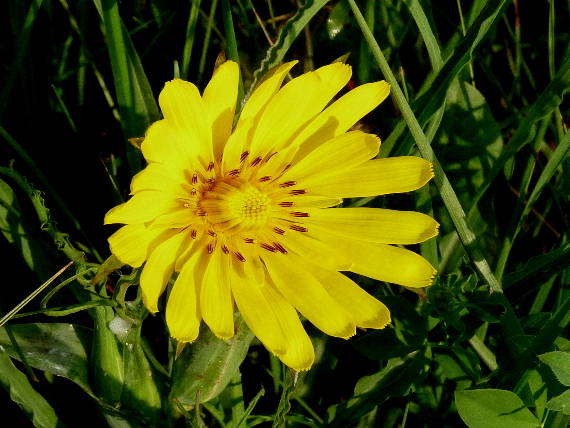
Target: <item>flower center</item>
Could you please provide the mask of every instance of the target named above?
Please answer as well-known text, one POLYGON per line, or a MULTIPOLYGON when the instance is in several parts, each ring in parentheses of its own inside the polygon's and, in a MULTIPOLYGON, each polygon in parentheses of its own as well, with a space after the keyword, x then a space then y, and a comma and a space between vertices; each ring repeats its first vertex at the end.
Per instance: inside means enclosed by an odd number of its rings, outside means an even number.
POLYGON ((206 213, 206 218, 209 223, 217 229, 226 231, 233 230, 236 232, 258 229, 266 225, 268 222, 270 215, 272 201, 267 194, 255 187, 249 183, 240 182, 239 180, 233 180, 229 182, 224 181, 216 183, 211 189, 205 192, 199 204, 201 209, 206 213))

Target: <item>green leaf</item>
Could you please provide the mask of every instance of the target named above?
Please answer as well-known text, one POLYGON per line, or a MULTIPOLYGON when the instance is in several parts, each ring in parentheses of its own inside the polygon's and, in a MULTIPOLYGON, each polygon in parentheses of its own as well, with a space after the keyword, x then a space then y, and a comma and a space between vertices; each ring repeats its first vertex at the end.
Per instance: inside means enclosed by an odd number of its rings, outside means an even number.
POLYGON ((460 416, 469 428, 537 428, 540 424, 536 417, 532 414, 517 395, 510 391, 495 389, 480 389, 478 390, 456 391, 455 396, 455 402, 460 416))
POLYGON ((114 316, 114 312, 111 308, 105 307, 99 307, 94 309, 95 317, 95 326, 91 351, 91 367, 93 378, 93 387, 98 396, 111 405, 116 405, 120 400, 123 387, 124 377, 124 371, 123 360, 116 337, 109 328, 108 326, 114 316))
POLYGON ((141 415, 146 425, 156 426, 160 417, 161 403, 161 396, 158 387, 157 378, 150 365, 142 345, 141 330, 140 325, 131 329, 125 340, 123 349, 124 371, 124 385, 121 400, 123 406, 132 410, 141 415))
POLYGON ((342 427, 351 426, 351 421, 358 420, 379 405, 391 397, 406 396, 413 385, 421 380, 421 376, 424 372, 427 360, 423 352, 415 352, 403 359, 399 358, 390 360, 385 368, 379 372, 372 375, 361 378, 355 388, 355 394, 348 402, 333 406, 329 410, 329 415, 332 419, 327 426, 332 427, 342 427))
POLYGON ((54 410, 46 400, 32 386, 27 378, 12 362, 6 351, 0 348, 0 383, 10 395, 11 400, 15 402, 28 416, 31 420, 34 426, 40 428, 51 428, 56 427, 61 428, 64 426, 57 416, 54 410))
POLYGON ((559 382, 566 386, 570 386, 570 352, 554 351, 537 356, 542 362, 549 366, 554 373, 559 382))
MULTIPOLYGON (((10 328, 29 365, 35 368, 46 371, 52 374, 64 377, 74 382, 87 392, 92 395, 88 380, 88 368, 86 347, 90 344, 90 332, 84 328, 70 323, 33 323, 29 324, 12 324, 10 328)), ((19 359, 18 354, 11 343, 5 328, 0 328, 0 346, 4 348, 11 357, 19 359)))
POLYGON ((198 340, 192 344, 186 346, 179 358, 175 361, 172 378, 173 382, 170 398, 179 402, 185 406, 193 406, 198 402, 206 402, 218 396, 223 391, 237 371, 247 353, 253 335, 240 317, 235 319, 236 333, 233 338, 225 341, 217 338, 209 329, 203 329, 198 340))
POLYGON ((555 411, 559 411, 566 415, 570 415, 570 389, 555 397, 547 402, 546 407, 550 410, 555 411))

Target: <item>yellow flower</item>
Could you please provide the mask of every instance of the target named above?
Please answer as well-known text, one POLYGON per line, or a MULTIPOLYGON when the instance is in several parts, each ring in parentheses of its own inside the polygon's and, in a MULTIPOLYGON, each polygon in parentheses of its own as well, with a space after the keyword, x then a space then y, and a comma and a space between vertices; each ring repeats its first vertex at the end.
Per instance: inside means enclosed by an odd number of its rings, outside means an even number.
POLYGON ((328 106, 331 100, 349 81, 351 68, 338 62, 304 74, 281 86, 285 76, 296 62, 285 63, 273 70, 249 97, 233 129, 239 73, 238 64, 228 60, 217 69, 202 95, 192 83, 177 79, 167 82, 158 99, 165 118, 151 125, 140 148, 149 165, 132 179, 130 200, 108 211, 104 222, 126 224, 109 238, 112 253, 125 263, 137 268, 144 263, 140 280, 145 306, 152 312, 158 312, 158 300, 174 272, 178 273, 166 303, 166 319, 171 336, 184 343, 196 340, 202 319, 219 338, 228 339, 234 335, 234 302, 245 321, 264 346, 294 370, 307 370, 314 361, 313 346, 299 319, 299 313, 328 335, 344 338, 354 336, 356 327, 382 329, 391 321, 387 307, 371 296, 339 271, 350 271, 379 280, 411 287, 424 287, 431 283, 436 271, 425 259, 411 251, 389 244, 416 244, 438 234, 438 223, 422 213, 374 208, 335 208, 343 199, 411 191, 423 186, 433 175, 432 163, 416 157, 373 159, 378 153, 380 142, 377 136, 349 129, 388 96, 390 86, 384 81, 360 85, 328 106))

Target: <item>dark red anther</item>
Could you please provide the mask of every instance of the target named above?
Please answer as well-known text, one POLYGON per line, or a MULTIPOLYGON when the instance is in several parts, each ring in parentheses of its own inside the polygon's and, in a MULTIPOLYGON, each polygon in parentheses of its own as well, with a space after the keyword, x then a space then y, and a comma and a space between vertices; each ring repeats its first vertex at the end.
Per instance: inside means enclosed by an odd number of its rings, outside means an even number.
POLYGON ((275 252, 278 250, 269 244, 263 243, 259 243, 260 247, 271 252, 275 252))
POLYGON ((273 242, 273 246, 280 252, 283 254, 287 254, 288 253, 286 249, 279 243, 277 242, 273 242))
POLYGON ((292 225, 288 227, 290 228, 290 229, 295 231, 304 232, 308 232, 308 229, 305 227, 297 225, 292 225))
POLYGON ((306 190, 299 189, 295 189, 288 192, 291 195, 300 195, 308 193, 306 191, 306 190))
POLYGON ((287 181, 280 184, 280 187, 284 188, 294 186, 298 183, 295 181, 287 181))
POLYGON ((284 230, 278 227, 274 227, 273 230, 274 232, 278 234, 282 235, 286 232, 284 230))

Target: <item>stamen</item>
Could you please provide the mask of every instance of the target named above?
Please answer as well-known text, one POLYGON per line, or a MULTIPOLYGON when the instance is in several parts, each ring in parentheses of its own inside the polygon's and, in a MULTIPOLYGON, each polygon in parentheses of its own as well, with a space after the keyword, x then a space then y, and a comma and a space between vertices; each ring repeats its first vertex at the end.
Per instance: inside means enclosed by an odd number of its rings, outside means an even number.
POLYGON ((274 156, 277 155, 278 152, 274 152, 272 153, 265 158, 265 161, 266 163, 270 161, 269 160, 274 156))
POLYGON ((276 248, 275 248, 269 244, 265 243, 260 243, 260 247, 271 252, 275 252, 277 251, 276 248))
POLYGON ((303 212, 290 212, 290 215, 294 217, 308 217, 310 216, 309 213, 303 212))
POLYGON ((260 157, 256 157, 252 162, 250 165, 253 167, 257 166, 262 160, 262 158, 260 157))
POLYGON ((286 232, 284 230, 278 227, 274 227, 273 230, 274 232, 278 234, 282 235, 286 232))
POLYGON ((296 189, 297 190, 292 190, 288 193, 291 195, 301 195, 306 193, 306 190, 296 189))
POLYGON ((191 235, 192 239, 196 239, 197 237, 197 230, 193 229, 191 231, 191 235))
POLYGON ((273 242, 273 246, 280 252, 284 254, 287 254, 288 252, 281 244, 277 242, 273 242))
POLYGON ((235 250, 234 254, 238 261, 243 262, 247 261, 246 260, 245 258, 240 252, 236 251, 235 250))
POLYGON ((214 170, 215 165, 213 161, 212 161, 208 164, 207 169, 207 171, 210 172, 213 170, 214 170))
POLYGON ((292 225, 288 227, 290 228, 290 229, 295 231, 304 232, 308 232, 308 229, 305 227, 297 225, 292 225))
POLYGON ((207 248, 208 254, 212 254, 215 248, 215 244, 213 243, 209 243, 207 246, 207 248))
POLYGON ((196 211, 196 215, 199 216, 203 217, 207 216, 207 212, 203 210, 199 209, 196 211))
POLYGON ((242 153, 240 157, 240 162, 244 162, 247 157, 249 156, 249 152, 247 151, 246 151, 242 153))
POLYGON ((282 184, 281 182, 280 187, 284 188, 294 186, 298 183, 295 181, 288 181, 283 183, 282 184))
POLYGON ((229 252, 229 250, 227 246, 226 245, 222 245, 222 247, 221 248, 224 254, 228 254, 229 252))
POLYGON ((190 193, 192 196, 196 196, 197 192, 197 189, 193 188, 194 189, 191 189, 190 193))
POLYGON ((244 238, 244 242, 247 243, 252 244, 256 242, 255 239, 251 238, 244 238))
POLYGON ((292 202, 285 201, 283 202, 279 202, 278 205, 282 207, 291 207, 295 204, 292 202))
POLYGON ((191 179, 191 183, 193 184, 197 184, 198 182, 198 175, 195 173, 194 172, 191 179))
POLYGON ((217 237, 217 234, 212 230, 208 230, 208 235, 212 237, 217 237))
POLYGON ((228 175, 232 176, 236 176, 239 175, 240 172, 239 169, 234 169, 230 171, 229 171, 228 175))
POLYGON ((259 182, 266 182, 271 180, 271 177, 269 176, 265 176, 260 178, 259 177, 259 182))

